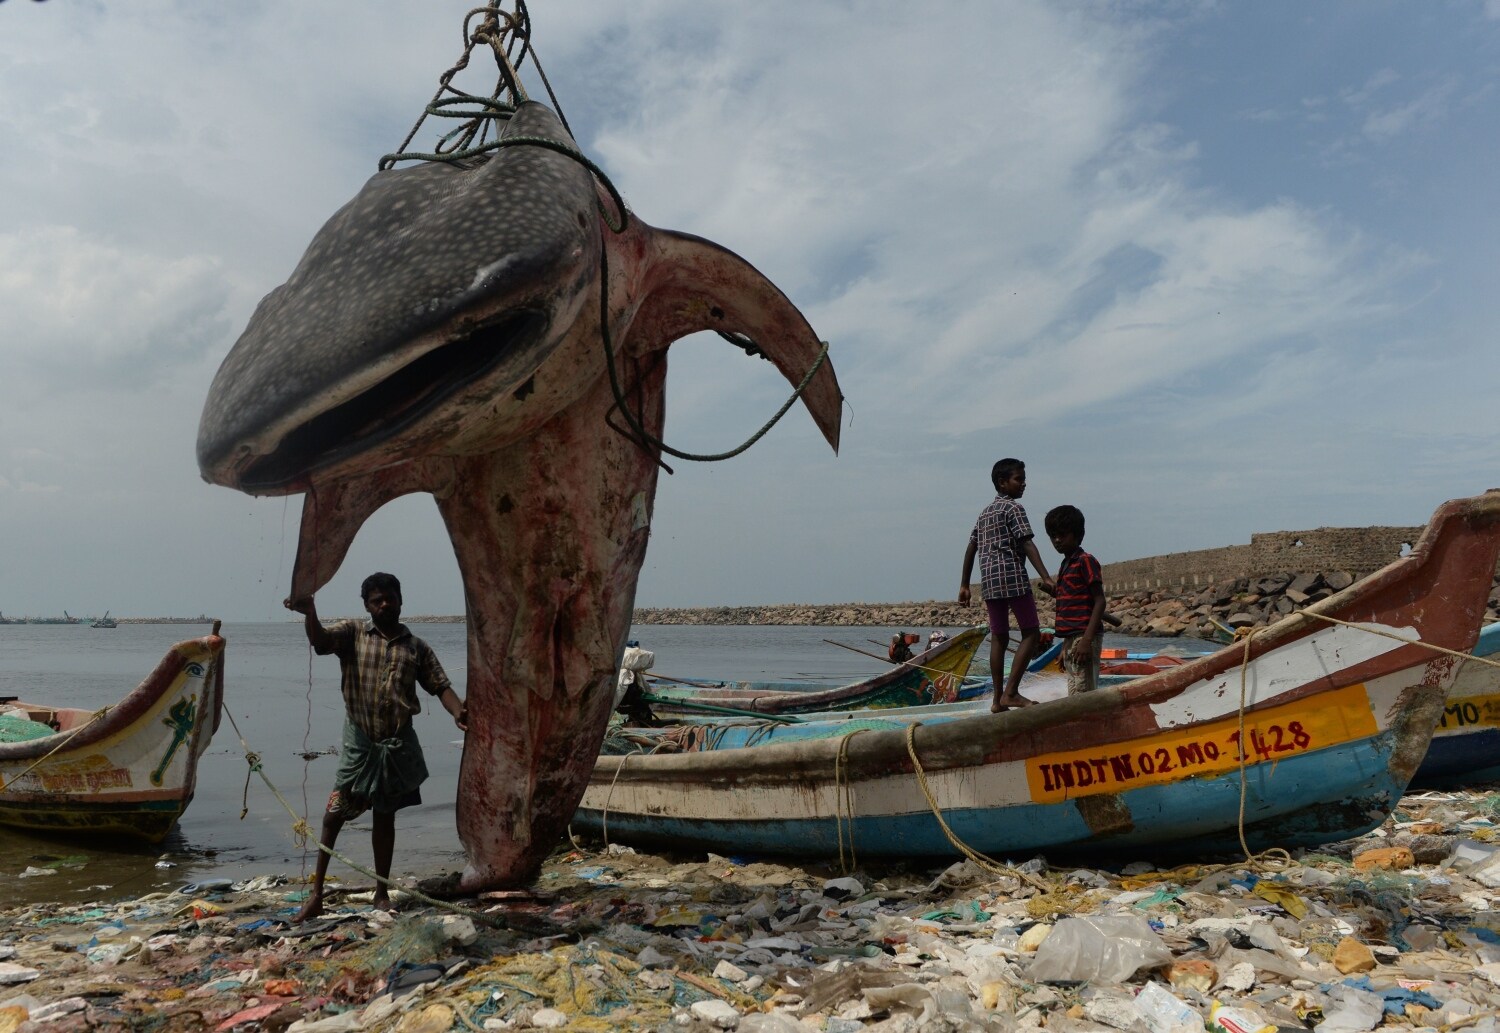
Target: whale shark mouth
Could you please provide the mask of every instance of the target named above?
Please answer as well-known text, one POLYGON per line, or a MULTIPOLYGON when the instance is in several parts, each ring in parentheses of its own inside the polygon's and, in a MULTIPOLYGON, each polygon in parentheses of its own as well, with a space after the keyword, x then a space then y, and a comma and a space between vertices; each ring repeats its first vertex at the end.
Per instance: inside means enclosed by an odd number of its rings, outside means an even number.
POLYGON ((301 489, 313 474, 404 433, 462 389, 490 375, 506 364, 522 364, 546 338, 551 319, 544 309, 511 309, 502 320, 473 328, 428 351, 354 397, 303 422, 287 433, 272 452, 257 458, 243 469, 237 483, 241 490, 257 494, 301 489))

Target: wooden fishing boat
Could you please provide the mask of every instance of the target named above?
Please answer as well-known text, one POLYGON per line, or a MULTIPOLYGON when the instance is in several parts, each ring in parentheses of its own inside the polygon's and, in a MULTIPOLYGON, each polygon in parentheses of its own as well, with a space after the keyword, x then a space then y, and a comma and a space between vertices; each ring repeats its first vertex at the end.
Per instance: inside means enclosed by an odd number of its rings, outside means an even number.
POLYGON ((1500 492, 1442 505, 1408 557, 1223 651, 1133 682, 1016 711, 959 717, 929 726, 920 723, 737 749, 600 757, 572 828, 619 842, 740 853, 833 855, 848 841, 861 856, 929 856, 961 853, 958 844, 993 855, 1134 849, 1207 852, 1237 850, 1241 833, 1250 847, 1315 845, 1364 833, 1384 820, 1410 781, 1427 750, 1460 659, 1437 650, 1466 651, 1475 644, 1500 546, 1500 492))
POLYGON ((218 621, 209 636, 177 643, 137 688, 113 705, 94 711, 14 699, 0 699, 0 718, 9 741, 0 741, 0 825, 56 834, 119 834, 154 842, 164 838, 191 801, 195 789, 197 764, 218 727, 222 709, 224 639, 218 635, 218 621))
MULTIPOLYGON (((1417 772, 1414 783, 1422 786, 1475 784, 1500 780, 1500 669, 1486 664, 1464 662, 1456 674, 1427 754, 1417 772)), ((1500 622, 1483 628, 1471 652, 1474 656, 1500 660, 1500 622)))
POLYGON ((987 635, 986 627, 968 629, 927 651, 872 678, 840 686, 817 688, 785 682, 716 682, 696 680, 665 684, 660 678, 650 683, 650 704, 658 716, 710 712, 715 708, 767 714, 798 714, 840 709, 882 709, 950 702, 960 698, 959 692, 976 654, 987 635))

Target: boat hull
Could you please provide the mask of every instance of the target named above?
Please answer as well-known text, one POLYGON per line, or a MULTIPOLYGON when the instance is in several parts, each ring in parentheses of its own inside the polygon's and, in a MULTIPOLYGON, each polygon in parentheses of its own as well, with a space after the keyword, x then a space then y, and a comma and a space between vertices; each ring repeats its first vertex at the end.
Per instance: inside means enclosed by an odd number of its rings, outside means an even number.
POLYGON ((1032 851, 1091 852, 1150 846, 1159 851, 1237 849, 1241 833, 1250 847, 1316 845, 1362 833, 1383 821, 1409 784, 1430 744, 1460 660, 1446 652, 1474 647, 1500 545, 1500 493, 1443 506, 1410 555, 1335 596, 1258 632, 1246 643, 1133 682, 1016 711, 945 718, 959 707, 902 715, 903 726, 889 729, 777 729, 787 740, 745 748, 600 757, 572 829, 620 842, 732 852, 831 855, 850 843, 859 856, 961 855, 966 848, 1004 856, 1032 851))
POLYGON ((685 688, 652 684, 653 712, 659 715, 683 716, 692 713, 684 707, 696 704, 764 713, 793 715, 848 708, 878 710, 949 702, 959 699, 966 676, 977 651, 989 632, 983 627, 967 629, 938 646, 875 677, 847 685, 820 689, 794 688, 783 683, 698 683, 685 688))
MULTIPOLYGON (((1456 674, 1427 755, 1417 773, 1414 784, 1427 787, 1463 785, 1500 781, 1500 669, 1484 664, 1465 662, 1456 674)), ((1500 660, 1500 622, 1482 630, 1472 651, 1474 656, 1500 660)))
MULTIPOLYGON (((92 718, 47 737, 16 743, 0 743, 0 825, 59 835, 111 834, 157 843, 168 834, 194 796, 198 760, 206 750, 221 717, 224 640, 216 634, 176 644, 134 692, 92 718)), ((36 715, 68 714, 33 701, 6 704, 36 715)))

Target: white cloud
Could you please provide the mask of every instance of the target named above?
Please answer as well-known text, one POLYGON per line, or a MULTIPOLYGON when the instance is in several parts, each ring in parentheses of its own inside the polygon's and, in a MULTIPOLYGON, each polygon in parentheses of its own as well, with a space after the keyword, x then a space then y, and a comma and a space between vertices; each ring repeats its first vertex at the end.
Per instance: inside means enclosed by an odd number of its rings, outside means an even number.
MULTIPOLYGON (((1213 545, 1245 537, 1212 523, 1215 514, 1295 497, 1332 505, 1323 480, 1375 482, 1389 457, 1361 458, 1377 431, 1348 435, 1306 414, 1333 410, 1363 429, 1371 421, 1343 393, 1359 391, 1412 441, 1452 435, 1455 390, 1478 412, 1485 351, 1470 349, 1475 376, 1442 390, 1437 350, 1384 324, 1410 315, 1415 250, 1349 210, 1336 187, 1271 198, 1210 178, 1199 142, 1164 115, 1160 98, 1219 70, 1178 66, 1173 33, 1224 31, 1213 6, 1072 5, 1036 0, 910 5, 581 0, 534 7, 535 38, 584 150, 606 166, 645 221, 710 237, 743 254, 790 294, 827 338, 855 420, 835 463, 800 414, 727 468, 687 469, 663 488, 644 602, 899 596, 931 566, 955 567, 945 550, 893 548, 890 564, 869 562, 888 543, 961 535, 996 440, 1045 458, 1034 504, 1130 497, 1139 514, 1099 522, 1116 556, 1196 513, 1213 545), (1136 463, 1213 485, 1212 504, 1193 487, 1138 489, 1136 463), (1227 474, 1216 434, 1253 443, 1227 474), (1281 479, 1247 459, 1268 447, 1293 470, 1281 479), (924 475, 921 497, 888 486, 916 470, 924 475)), ((204 6, 181 0, 133 0, 132 4, 0 4, 0 276, 0 495, 22 540, 78 540, 104 524, 160 569, 184 543, 223 553, 222 568, 187 608, 274 614, 297 504, 246 499, 199 483, 191 447, 207 381, 258 297, 286 277, 313 233, 399 141, 456 54, 464 5, 341 0, 204 6)), ((1205 91, 1203 119, 1242 117, 1242 130, 1302 132, 1298 147, 1344 154, 1459 119, 1461 71, 1435 81, 1394 48, 1388 65, 1352 73, 1349 92, 1309 75, 1288 85, 1285 120, 1257 88, 1205 91)), ((736 444, 786 396, 784 382, 722 344, 690 343, 673 353, 668 438, 704 450, 736 444)), ((426 502, 385 512, 351 555, 400 550, 448 579, 422 591, 438 610, 462 605, 445 536, 426 502)), ((44 593, 101 567, 19 557, 4 587, 44 593)), ((47 610, 49 599, 27 597, 16 609, 47 610)), ((1494 325, 1477 303, 1471 327, 1494 325)))
POLYGON ((73 226, 36 226, 0 235, 0 309, 6 312, 5 358, 12 372, 3 391, 15 406, 41 381, 50 389, 91 385, 136 388, 151 381, 162 367, 171 367, 221 345, 230 328, 223 312, 228 294, 219 260, 201 255, 161 258, 113 245, 73 226))
POLYGON ((1457 86, 1457 79, 1449 77, 1424 91, 1418 96, 1403 104, 1369 113, 1363 123, 1363 132, 1369 139, 1383 143, 1414 129, 1428 128, 1447 117, 1450 99, 1457 86))

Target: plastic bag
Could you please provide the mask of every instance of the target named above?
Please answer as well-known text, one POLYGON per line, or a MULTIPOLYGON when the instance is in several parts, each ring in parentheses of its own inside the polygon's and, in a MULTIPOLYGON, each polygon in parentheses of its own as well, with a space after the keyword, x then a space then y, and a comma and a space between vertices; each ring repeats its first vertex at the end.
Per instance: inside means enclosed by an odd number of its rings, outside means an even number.
POLYGON ((1153 1033, 1171 1033, 1185 1029, 1198 1033, 1205 1029, 1201 1015, 1159 983, 1153 981, 1147 983, 1135 999, 1134 1005, 1141 1018, 1153 1033))
POLYGON ((1059 921, 1040 946, 1029 968, 1029 977, 1036 982, 1059 981, 1088 981, 1123 982, 1139 970, 1169 963, 1173 955, 1145 920, 1136 916, 1091 916, 1065 918, 1059 921))
POLYGON ((1380 995, 1345 985, 1335 985, 1329 991, 1330 1004, 1324 1008, 1324 1021, 1315 1027, 1318 1033, 1361 1033, 1372 1029, 1382 1021, 1384 1010, 1384 1000, 1380 995))
POLYGON ((654 652, 646 650, 633 646, 628 646, 623 653, 621 663, 621 670, 633 672, 643 672, 649 670, 654 666, 655 656, 654 652))

